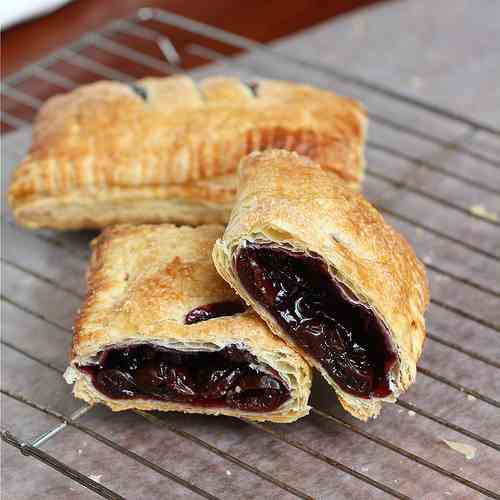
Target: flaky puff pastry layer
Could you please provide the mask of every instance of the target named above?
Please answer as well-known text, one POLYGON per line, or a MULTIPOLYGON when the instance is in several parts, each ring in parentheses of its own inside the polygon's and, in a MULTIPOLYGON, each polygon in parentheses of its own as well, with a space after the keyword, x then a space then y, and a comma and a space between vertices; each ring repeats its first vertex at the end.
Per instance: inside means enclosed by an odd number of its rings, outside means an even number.
POLYGON ((274 148, 295 150, 338 172, 352 187, 359 187, 364 167, 363 153, 366 119, 364 111, 353 101, 313 87, 283 81, 263 80, 253 88, 234 78, 212 77, 197 83, 187 76, 141 79, 133 86, 116 82, 104 81, 83 86, 72 92, 48 99, 35 120, 31 149, 15 172, 9 191, 9 202, 18 222, 26 227, 64 229, 98 228, 117 223, 153 223, 166 222, 192 225, 227 222, 236 194, 235 172, 240 158, 253 151, 274 148))
POLYGON ((211 251, 215 241, 223 232, 223 226, 209 225, 194 228, 165 225, 152 226, 148 225, 134 226, 124 225, 106 229, 92 244, 93 249, 88 275, 88 291, 75 323, 70 365, 65 374, 66 381, 74 384, 74 395, 92 404, 103 403, 116 411, 134 408, 145 410, 180 411, 190 413, 221 414, 261 421, 291 422, 307 414, 311 380, 310 368, 298 353, 272 334, 262 320, 251 311, 232 316, 222 317, 187 325, 185 321, 186 314, 199 306, 238 298, 231 289, 218 275, 211 260, 211 251), (273 412, 245 412, 229 408, 203 408, 176 403, 143 399, 113 400, 96 390, 88 376, 76 367, 93 362, 97 353, 111 346, 129 346, 138 343, 147 343, 182 350, 218 350, 233 343, 251 352, 260 361, 277 371, 290 391, 290 399, 273 412))
POLYGON ((391 373, 393 396, 384 399, 391 402, 415 380, 416 368, 425 336, 425 324, 423 314, 429 299, 425 270, 404 238, 389 226, 375 208, 368 203, 360 194, 348 189, 339 178, 308 159, 286 151, 269 151, 262 153, 254 153, 243 159, 240 165, 238 199, 223 237, 217 241, 213 253, 214 262, 219 273, 267 323, 274 333, 299 350, 311 365, 318 369, 336 392, 343 407, 354 416, 364 420, 379 415, 382 399, 363 399, 344 392, 319 363, 296 346, 266 310, 247 293, 237 277, 234 265, 234 257, 240 246, 248 242, 270 243, 308 254, 313 253, 320 256, 328 266, 332 276, 343 283, 362 303, 371 308, 386 325, 397 353, 397 362, 391 373))

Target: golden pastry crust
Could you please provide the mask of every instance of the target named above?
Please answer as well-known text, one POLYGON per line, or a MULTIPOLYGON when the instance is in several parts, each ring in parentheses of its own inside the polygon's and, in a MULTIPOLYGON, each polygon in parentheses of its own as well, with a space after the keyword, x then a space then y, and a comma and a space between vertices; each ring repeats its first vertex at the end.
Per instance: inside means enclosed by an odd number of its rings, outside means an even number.
POLYGON ((232 316, 222 317, 187 325, 185 321, 186 314, 194 308, 207 304, 236 299, 234 292, 217 274, 210 257, 215 240, 223 234, 223 226, 176 227, 172 225, 138 226, 124 225, 106 229, 92 244, 93 251, 88 272, 88 293, 75 323, 70 365, 65 376, 69 383, 75 382, 73 393, 91 404, 101 402, 116 410, 135 408, 150 410, 172 410, 196 413, 222 414, 264 421, 291 422, 307 414, 309 410, 307 403, 311 384, 310 368, 298 354, 270 332, 265 324, 251 311, 232 316), (241 345, 257 357, 259 361, 275 369, 286 383, 291 393, 291 398, 275 411, 266 413, 244 412, 229 408, 199 408, 183 404, 141 399, 112 400, 96 390, 89 376, 77 369, 77 365, 89 363, 98 352, 112 345, 128 345, 145 342, 180 349, 196 348, 210 350, 217 350, 231 344, 241 345))
MULTIPOLYGON (((213 257, 218 272, 268 324, 274 333, 292 345, 292 342, 264 308, 249 297, 237 277, 233 265, 235 253, 243 241, 256 241, 286 246, 305 253, 315 253, 323 259, 336 279, 344 283, 362 303, 370 307, 387 326, 398 355, 397 363, 391 373, 394 392, 398 393, 407 389, 416 377, 416 363, 420 356, 425 335, 425 324, 423 314, 429 299, 425 270, 404 238, 387 224, 379 213, 361 195, 350 190, 334 175, 308 159, 286 151, 268 151, 249 155, 240 164, 238 197, 223 238, 218 240, 214 248, 213 257)), ((317 368, 334 388, 344 408, 358 418, 365 419, 376 416, 380 411, 382 399, 364 399, 353 396, 343 391, 313 357, 301 352, 309 363, 317 368)))
POLYGON ((136 85, 147 94, 145 100, 127 84, 105 81, 83 86, 72 92, 49 99, 40 110, 34 124, 32 145, 27 156, 15 171, 9 191, 9 203, 19 223, 31 228, 43 227, 61 229, 97 228, 120 222, 135 223, 167 222, 193 224, 226 222, 233 204, 236 190, 235 173, 239 160, 248 152, 272 148, 290 149, 311 157, 329 169, 336 170, 351 186, 359 188, 364 166, 363 150, 366 122, 364 110, 353 101, 319 89, 284 81, 267 80, 259 81, 257 95, 237 78, 209 77, 197 84, 187 76, 140 79, 136 85))

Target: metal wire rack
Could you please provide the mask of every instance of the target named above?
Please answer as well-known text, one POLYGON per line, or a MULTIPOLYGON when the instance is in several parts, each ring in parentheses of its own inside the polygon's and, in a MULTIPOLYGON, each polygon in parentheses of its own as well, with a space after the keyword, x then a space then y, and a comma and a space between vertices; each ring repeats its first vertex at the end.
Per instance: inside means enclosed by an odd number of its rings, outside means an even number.
MULTIPOLYGON (((489 200, 500 195, 500 162, 496 153, 473 146, 478 136, 500 144, 500 129, 397 92, 330 66, 325 66, 162 10, 141 9, 132 18, 116 21, 6 78, 2 83, 2 125, 4 133, 3 168, 14 165, 25 152, 31 119, 46 97, 99 78, 131 81, 141 76, 173 74, 194 69, 194 74, 230 72, 250 77, 289 78, 316 84, 362 99, 369 109, 375 137, 368 141, 367 196, 411 240, 427 264, 433 293, 430 314, 430 330, 417 386, 372 424, 356 423, 319 395, 314 401, 313 414, 297 424, 283 427, 198 417, 183 419, 174 415, 138 412, 124 420, 99 408, 78 407, 60 380, 71 332, 71 317, 83 294, 81 278, 88 255, 89 233, 59 235, 48 231, 27 232, 17 228, 4 206, 2 263, 4 276, 2 303, 5 328, 2 343, 6 366, 2 390, 4 405, 13 406, 12 417, 3 420, 2 440, 106 499, 134 495, 120 482, 101 484, 64 445, 61 435, 78 442, 85 436, 129 465, 165 479, 173 496, 186 494, 214 499, 228 496, 229 476, 234 475, 255 489, 240 496, 317 498, 326 495, 320 484, 333 489, 342 484, 345 496, 414 498, 418 479, 434 482, 438 491, 462 498, 478 495, 500 499, 500 482, 490 472, 500 465, 500 402, 498 386, 490 383, 498 376, 500 348, 498 310, 500 293, 498 239, 500 222, 470 209, 471 199, 489 200), (123 441, 118 433, 135 420, 152 424, 146 430, 156 439, 172 438, 178 449, 144 450, 132 439, 123 441), (480 464, 472 465, 442 444, 442 436, 477 447, 480 464), (226 470, 221 479, 211 481, 182 472, 199 457, 206 470, 226 470), (37 425, 18 425, 16 419, 47 422, 46 430, 32 434, 37 425), (408 153, 410 141, 419 141, 430 155, 408 153), (438 122, 442 135, 428 131, 419 119, 438 122), (38 381, 50 381, 56 389, 50 393, 39 388, 38 381), (455 159, 461 158, 467 167, 457 169, 455 159), (365 451, 372 459, 368 467, 363 465, 365 451), (187 458, 179 451, 185 446, 192 450, 187 458), (399 140, 383 140, 390 133, 399 140), (22 381, 15 374, 28 373, 22 381), (450 139, 449 127, 457 133, 450 139)), ((122 470, 116 461, 111 469, 119 478, 122 470)))

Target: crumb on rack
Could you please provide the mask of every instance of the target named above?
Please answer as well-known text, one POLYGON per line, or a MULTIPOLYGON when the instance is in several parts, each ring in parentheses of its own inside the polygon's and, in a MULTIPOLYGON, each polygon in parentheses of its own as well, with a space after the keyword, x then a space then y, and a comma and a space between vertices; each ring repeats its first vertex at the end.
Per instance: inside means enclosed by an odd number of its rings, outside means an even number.
POLYGON ((478 205, 473 205, 469 207, 469 212, 478 217, 495 222, 498 221, 498 215, 495 213, 486 209, 483 205, 477 204, 478 205))
POLYGON ((460 442, 443 439, 447 446, 456 451, 463 454, 467 460, 474 458, 476 454, 476 448, 470 445, 460 442))

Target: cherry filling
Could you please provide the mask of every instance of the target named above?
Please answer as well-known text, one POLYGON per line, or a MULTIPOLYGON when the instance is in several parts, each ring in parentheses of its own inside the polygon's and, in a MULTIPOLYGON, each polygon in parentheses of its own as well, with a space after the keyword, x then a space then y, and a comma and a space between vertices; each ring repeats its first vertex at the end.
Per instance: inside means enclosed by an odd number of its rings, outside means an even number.
POLYGON ((344 391, 363 398, 388 396, 391 392, 389 381, 389 372, 396 360, 396 355, 390 342, 387 328, 372 310, 360 303, 346 287, 333 278, 323 260, 318 256, 312 256, 272 246, 268 244, 248 243, 240 248, 235 258, 236 273, 249 294, 265 308, 294 341, 319 362, 344 391))
POLYGON ((128 347, 110 348, 98 354, 98 363, 78 367, 90 376, 95 387, 106 396, 112 399, 125 399, 140 398, 183 403, 203 407, 226 407, 253 412, 273 411, 289 399, 290 393, 282 380, 274 370, 264 365, 259 365, 256 358, 246 350, 241 349, 235 345, 230 345, 219 351, 183 351, 170 349, 151 344, 139 344, 128 347))
POLYGON ((225 301, 221 302, 213 303, 201 306, 192 310, 186 315, 185 322, 187 324, 192 324, 223 316, 231 316, 245 311, 246 307, 243 302, 229 301, 225 301))

